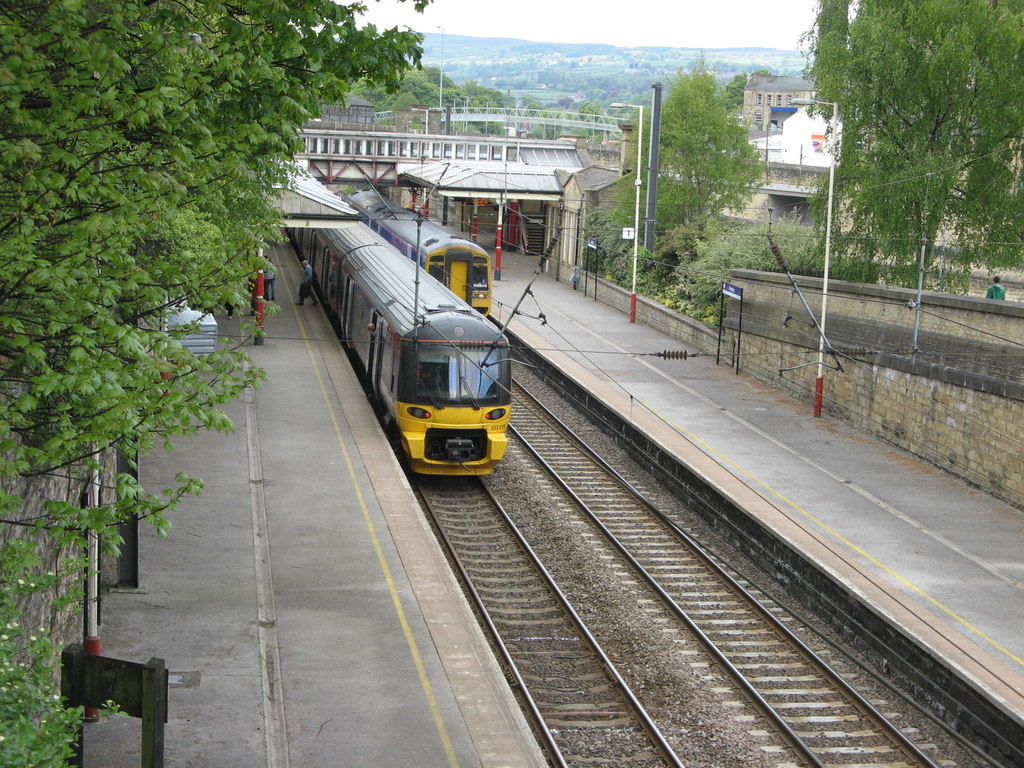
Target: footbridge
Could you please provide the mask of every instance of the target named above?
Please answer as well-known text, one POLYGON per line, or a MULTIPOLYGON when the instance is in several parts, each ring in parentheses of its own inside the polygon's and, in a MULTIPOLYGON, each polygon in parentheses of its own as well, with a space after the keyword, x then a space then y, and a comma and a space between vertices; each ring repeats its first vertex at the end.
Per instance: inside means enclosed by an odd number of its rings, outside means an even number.
POLYGON ((402 124, 401 115, 408 111, 415 113, 435 113, 443 124, 447 123, 450 130, 468 130, 468 126, 482 124, 496 126, 499 132, 517 136, 532 132, 537 128, 552 128, 555 133, 568 130, 574 133, 599 134, 606 140, 622 133, 622 123, 630 123, 632 119, 605 115, 545 109, 483 107, 461 107, 454 103, 445 108, 414 108, 397 112, 379 112, 374 115, 379 124, 402 124))

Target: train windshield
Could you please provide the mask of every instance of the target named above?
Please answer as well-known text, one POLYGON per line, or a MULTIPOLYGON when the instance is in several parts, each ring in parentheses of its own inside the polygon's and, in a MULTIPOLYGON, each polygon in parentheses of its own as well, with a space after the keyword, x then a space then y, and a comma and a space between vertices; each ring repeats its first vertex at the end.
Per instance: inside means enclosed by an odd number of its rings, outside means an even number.
POLYGON ((473 289, 479 291, 489 289, 488 263, 486 259, 478 259, 473 260, 471 264, 470 271, 471 272, 469 281, 472 285, 473 289))
POLYGON ((492 404, 501 398, 503 389, 502 380, 508 373, 507 350, 487 347, 428 347, 424 345, 419 348, 416 372, 416 393, 418 397, 441 403, 477 403, 492 404))

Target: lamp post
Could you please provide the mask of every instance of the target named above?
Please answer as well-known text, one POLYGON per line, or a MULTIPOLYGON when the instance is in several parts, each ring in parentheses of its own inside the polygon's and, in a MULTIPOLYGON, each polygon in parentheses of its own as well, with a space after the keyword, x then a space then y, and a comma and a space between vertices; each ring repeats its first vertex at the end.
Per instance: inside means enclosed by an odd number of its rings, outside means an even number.
POLYGON ((633 238, 632 274, 632 283, 630 299, 630 314, 629 321, 635 324, 636 316, 637 292, 637 280, 640 214, 642 151, 643 106, 616 102, 611 104, 611 108, 635 108, 639 110, 636 141, 637 147, 637 160, 635 172, 636 176, 635 183, 635 208, 633 238))
MULTIPOLYGON (((836 150, 830 163, 827 205, 824 264, 822 290, 821 315, 819 325, 819 344, 814 402, 814 417, 820 417, 822 409, 824 378, 824 354, 828 343, 825 333, 830 266, 831 236, 833 212, 835 167, 839 155, 836 150)), ((832 126, 834 135, 837 136, 836 149, 840 146, 838 130, 839 112, 838 103, 821 101, 814 99, 792 99, 791 105, 830 105, 832 109, 832 126)))

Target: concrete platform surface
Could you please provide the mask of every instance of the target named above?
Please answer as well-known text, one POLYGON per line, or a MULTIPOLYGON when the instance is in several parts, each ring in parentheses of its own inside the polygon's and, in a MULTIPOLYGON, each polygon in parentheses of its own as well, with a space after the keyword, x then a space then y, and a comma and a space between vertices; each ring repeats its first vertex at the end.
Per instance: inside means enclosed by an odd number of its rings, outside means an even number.
MULTIPOLYGON (((153 657, 165 658, 171 683, 165 754, 168 768, 408 767, 437 766, 537 768, 546 765, 393 456, 333 332, 319 308, 295 305, 299 268, 289 246, 274 247, 280 312, 267 320, 265 344, 248 348, 253 362, 268 371, 267 384, 224 409, 237 429, 230 435, 203 433, 179 443, 177 452, 145 459, 140 476, 147 489, 167 488, 179 470, 204 478, 206 490, 170 515, 174 529, 165 541, 144 530, 141 543, 141 589, 105 595, 101 636, 105 655, 143 663, 153 657)), ((115 717, 85 727, 85 766, 109 768, 139 766, 139 720, 115 717)), ((239 344, 239 318, 218 317, 222 337, 239 344)))

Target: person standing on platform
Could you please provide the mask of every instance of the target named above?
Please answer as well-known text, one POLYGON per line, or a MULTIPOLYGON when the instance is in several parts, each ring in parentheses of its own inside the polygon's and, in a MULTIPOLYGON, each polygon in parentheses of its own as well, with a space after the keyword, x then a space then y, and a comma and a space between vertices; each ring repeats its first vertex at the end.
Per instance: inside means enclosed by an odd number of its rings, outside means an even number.
POLYGON ((275 291, 276 274, 273 262, 268 259, 264 271, 264 298, 270 301, 274 301, 276 296, 275 291))
POLYGON ((992 278, 992 284, 988 289, 985 298, 999 300, 1005 300, 1006 296, 1005 286, 1001 285, 1000 277, 997 275, 992 278))
POLYGON ((312 292, 313 270, 307 259, 302 261, 303 271, 303 278, 299 290, 298 304, 302 305, 307 297, 311 299, 312 304, 316 307, 317 301, 312 292))

